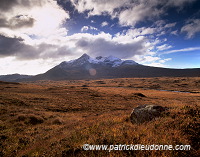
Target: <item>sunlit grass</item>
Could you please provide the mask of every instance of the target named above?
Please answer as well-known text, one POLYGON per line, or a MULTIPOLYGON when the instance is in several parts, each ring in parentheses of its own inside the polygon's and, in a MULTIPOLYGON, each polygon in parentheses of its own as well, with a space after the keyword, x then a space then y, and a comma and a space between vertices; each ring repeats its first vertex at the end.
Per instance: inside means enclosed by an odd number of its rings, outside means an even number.
MULTIPOLYGON (((0 100, 1 115, 0 122, 0 130, 1 146, 0 150, 1 156, 21 156, 25 155, 30 156, 93 156, 172 156, 197 156, 199 143, 198 139, 199 133, 199 111, 200 93, 176 93, 163 91, 126 87, 130 84, 134 84, 140 86, 148 86, 148 84, 154 82, 159 83, 162 88, 172 89, 173 82, 183 84, 187 81, 188 86, 184 90, 197 90, 195 86, 199 79, 197 78, 160 78, 148 79, 121 79, 81 81, 39 82, 32 84, 10 85, 1 85, 0 100), (81 146, 86 143, 95 145, 100 144, 110 145, 121 144, 141 144, 186 145, 190 144, 193 150, 187 151, 88 151, 84 151, 81 146), (129 119, 130 114, 133 108, 145 104, 154 104, 164 106, 170 109, 160 117, 148 122, 139 125, 131 123, 129 119), (118 88, 119 83, 123 83, 123 87, 118 88), (87 88, 81 86, 87 84, 87 88), (8 86, 16 88, 4 88, 8 86)), ((183 90, 182 86, 178 90, 183 90)))

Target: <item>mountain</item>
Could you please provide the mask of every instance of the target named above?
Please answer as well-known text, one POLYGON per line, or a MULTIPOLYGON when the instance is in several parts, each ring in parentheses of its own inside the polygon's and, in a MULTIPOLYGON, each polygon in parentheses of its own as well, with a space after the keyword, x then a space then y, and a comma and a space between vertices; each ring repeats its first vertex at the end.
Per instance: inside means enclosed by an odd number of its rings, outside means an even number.
POLYGON ((87 64, 95 65, 95 64, 97 65, 113 67, 118 67, 122 65, 136 65, 137 63, 131 60, 126 60, 124 61, 118 58, 113 56, 105 57, 99 56, 94 59, 95 58, 92 58, 88 55, 87 54, 83 54, 80 58, 66 62, 66 61, 61 63, 59 66, 61 67, 59 68, 65 69, 69 67, 78 67, 87 64))
POLYGON ((13 74, 9 74, 11 75, 0 75, 0 81, 17 82, 15 81, 23 79, 27 79, 33 76, 27 75, 13 74))
POLYGON ((113 56, 105 57, 100 56, 95 58, 93 58, 86 54, 83 54, 80 58, 73 60, 69 61, 65 61, 54 67, 43 74, 41 74, 31 77, 27 79, 20 79, 24 81, 48 80, 58 80, 81 79, 91 79, 110 78, 143 77, 200 77, 200 68, 192 69, 175 69, 163 68, 153 67, 141 65, 131 60, 122 60, 118 58, 113 56))

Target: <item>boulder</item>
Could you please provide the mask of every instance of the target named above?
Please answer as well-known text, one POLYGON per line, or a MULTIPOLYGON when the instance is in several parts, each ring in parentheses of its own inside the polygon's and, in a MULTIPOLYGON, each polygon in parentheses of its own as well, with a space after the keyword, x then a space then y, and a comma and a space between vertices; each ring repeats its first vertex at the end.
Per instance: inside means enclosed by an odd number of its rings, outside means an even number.
POLYGON ((133 109, 133 110, 130 116, 130 119, 133 124, 138 124, 150 121, 156 117, 162 116, 161 115, 162 112, 167 110, 167 108, 165 107, 154 105, 141 105, 137 107, 133 109))

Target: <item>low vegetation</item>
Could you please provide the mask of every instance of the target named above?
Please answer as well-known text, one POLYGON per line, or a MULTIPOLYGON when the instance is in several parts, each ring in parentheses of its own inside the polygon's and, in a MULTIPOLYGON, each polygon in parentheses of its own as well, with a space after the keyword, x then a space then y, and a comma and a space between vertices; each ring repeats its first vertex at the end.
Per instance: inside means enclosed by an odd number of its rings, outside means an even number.
POLYGON ((81 156, 107 156, 111 157, 120 156, 160 156, 199 156, 200 112, 200 78, 142 78, 128 79, 124 79, 87 80, 51 81, 42 81, 16 84, 0 83, 0 156, 22 156, 26 157, 47 156, 81 156), (191 145, 191 150, 183 151, 166 151, 86 151, 82 149, 83 144, 92 144, 96 145, 101 144, 107 145, 124 144, 144 144, 183 145, 191 145), (142 124, 132 124, 129 119, 130 114, 133 108, 145 104, 151 104, 164 106, 170 108, 163 116, 142 124), (181 92, 171 92, 173 91, 183 91, 181 92))

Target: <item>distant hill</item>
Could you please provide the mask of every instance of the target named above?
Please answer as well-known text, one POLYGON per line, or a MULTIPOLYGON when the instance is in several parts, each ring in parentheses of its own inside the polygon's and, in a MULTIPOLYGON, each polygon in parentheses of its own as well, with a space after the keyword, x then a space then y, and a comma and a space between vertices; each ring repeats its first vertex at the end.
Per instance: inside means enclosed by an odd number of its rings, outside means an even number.
POLYGON ((33 76, 27 75, 13 74, 9 74, 11 75, 0 75, 0 81, 2 81, 15 82, 22 79, 26 79, 31 77, 33 76))
MULTIPOLYGON (((141 65, 131 60, 122 60, 118 58, 113 56, 105 57, 100 56, 95 58, 96 59, 92 58, 86 54, 83 54, 80 58, 73 60, 69 61, 65 61, 61 63, 53 68, 42 74, 31 76, 18 75, 18 77, 14 77, 13 75, 9 75, 2 77, 5 79, 2 81, 14 81, 14 79, 17 78, 15 81, 26 81, 47 80, 60 80, 83 79, 87 79, 120 78, 143 77, 200 77, 200 68, 190 69, 174 69, 154 67, 147 66, 141 65), (10 80, 5 80, 6 77, 10 80)), ((0 79, 1 81, 1 76, 0 79)))

